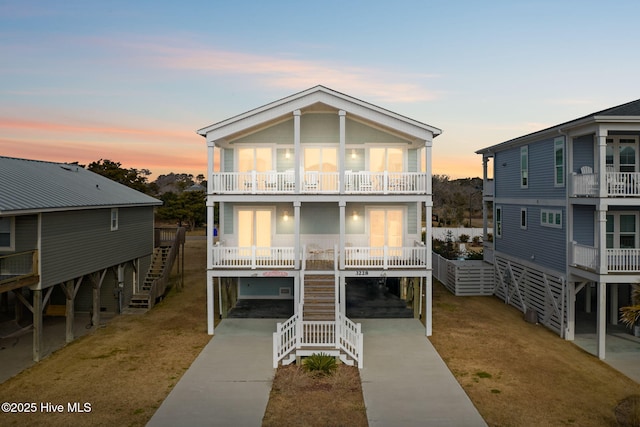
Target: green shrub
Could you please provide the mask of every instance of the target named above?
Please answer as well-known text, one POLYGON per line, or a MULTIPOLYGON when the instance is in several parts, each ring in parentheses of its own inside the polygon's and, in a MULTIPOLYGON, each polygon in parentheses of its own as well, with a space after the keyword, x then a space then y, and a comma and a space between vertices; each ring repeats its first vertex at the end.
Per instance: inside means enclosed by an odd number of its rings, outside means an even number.
POLYGON ((331 375, 337 368, 336 358, 325 353, 315 353, 308 357, 303 360, 303 368, 308 372, 317 373, 323 375, 331 375))

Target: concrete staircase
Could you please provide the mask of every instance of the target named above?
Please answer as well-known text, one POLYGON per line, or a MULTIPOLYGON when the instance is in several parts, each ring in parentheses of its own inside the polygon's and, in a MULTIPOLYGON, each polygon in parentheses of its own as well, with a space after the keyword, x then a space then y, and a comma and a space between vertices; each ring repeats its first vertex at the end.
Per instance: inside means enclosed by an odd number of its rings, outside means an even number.
POLYGON ((304 279, 304 292, 303 315, 303 320, 308 321, 335 321, 336 300, 335 289, 335 279, 333 275, 307 275, 304 279))
POLYGON ((153 282, 157 279, 161 278, 166 265, 169 252, 171 248, 167 246, 162 246, 155 248, 151 263, 148 271, 140 290, 132 296, 129 306, 131 308, 143 308, 147 309, 151 306, 150 301, 150 292, 153 282))

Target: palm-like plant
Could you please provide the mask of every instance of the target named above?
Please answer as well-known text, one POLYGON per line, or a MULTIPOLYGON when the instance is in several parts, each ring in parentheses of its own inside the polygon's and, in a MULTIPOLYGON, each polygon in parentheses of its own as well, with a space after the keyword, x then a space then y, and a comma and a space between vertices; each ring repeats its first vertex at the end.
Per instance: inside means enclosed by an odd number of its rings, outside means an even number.
POLYGON ((632 300, 634 305, 629 306, 620 308, 620 318, 621 322, 630 327, 632 327, 635 325, 640 325, 640 285, 634 285, 632 293, 632 300))

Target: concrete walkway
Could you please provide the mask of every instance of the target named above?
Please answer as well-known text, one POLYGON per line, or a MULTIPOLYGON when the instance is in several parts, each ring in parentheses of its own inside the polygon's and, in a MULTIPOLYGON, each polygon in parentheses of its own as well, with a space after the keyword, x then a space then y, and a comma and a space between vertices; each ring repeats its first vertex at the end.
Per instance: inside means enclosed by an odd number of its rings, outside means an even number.
MULTIPOLYGON (((370 426, 413 426, 418 425, 441 426, 482 426, 486 425, 471 402, 426 337, 421 323, 414 319, 368 319, 362 321, 364 336, 364 367, 361 371, 364 397, 370 426)), ((224 319, 216 329, 215 335, 165 400, 149 422, 150 426, 260 426, 268 400, 274 373, 272 366, 272 334, 279 319, 224 319)))
POLYGON ((215 336, 205 347, 165 400, 149 422, 147 426, 260 426, 268 402, 274 371, 272 364, 272 335, 279 320, 267 319, 224 319, 215 330, 215 336))
MULTIPOLYGON (((613 333, 608 333, 605 338, 605 358, 603 361, 612 367, 633 380, 640 383, 640 338, 635 337, 627 332, 615 332, 613 333)), ((597 352, 597 335, 594 333, 575 334, 574 343, 579 347, 595 356, 597 352)))
POLYGON ((364 367, 361 371, 362 388, 370 427, 381 426, 486 426, 486 424, 462 388, 456 380, 425 335, 425 327, 416 319, 366 319, 354 321, 362 324, 362 329, 364 336, 364 367))

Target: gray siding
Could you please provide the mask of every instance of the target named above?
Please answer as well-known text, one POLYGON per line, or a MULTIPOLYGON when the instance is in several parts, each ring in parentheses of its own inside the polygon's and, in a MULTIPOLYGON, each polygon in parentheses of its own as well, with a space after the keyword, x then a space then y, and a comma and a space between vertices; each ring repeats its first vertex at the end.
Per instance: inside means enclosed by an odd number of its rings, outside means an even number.
POLYGON ((339 143, 339 117, 337 113, 335 114, 304 114, 301 118, 300 128, 301 134, 300 136, 302 144, 325 143, 339 143))
POLYGON ((595 230, 594 226, 595 216, 595 206, 586 206, 576 205, 573 209, 573 240, 581 245, 594 246, 595 242, 595 230))
POLYGON ((234 162, 234 153, 233 149, 223 149, 223 166, 221 171, 224 172, 231 172, 235 171, 234 162))
POLYGON ((42 215, 41 259, 42 286, 47 287, 144 256, 148 256, 153 251, 153 208, 119 208, 119 230, 110 231, 110 209, 101 209, 80 211, 47 213, 42 215))
POLYGON ((554 187, 554 138, 549 138, 528 145, 528 188, 520 188, 520 146, 514 147, 496 154, 495 161, 495 196, 500 198, 509 197, 526 198, 565 199, 566 187, 554 187))
POLYGON ((581 167, 588 166, 595 170, 594 150, 595 150, 594 135, 585 135, 573 140, 573 171, 571 172, 579 173, 581 167))
POLYGON ((566 222, 566 215, 563 207, 563 228, 543 227, 540 223, 541 206, 512 205, 501 204, 503 220, 501 238, 495 238, 495 247, 497 251, 534 262, 542 266, 559 271, 564 271, 566 260, 565 232, 566 222), (527 229, 521 229, 520 223, 521 208, 527 208, 527 229))
MULTIPOLYGON (((289 120, 274 125, 252 134, 233 140, 234 144, 238 143, 257 144, 263 143, 272 144, 289 144, 293 145, 294 141, 294 133, 293 116, 289 120)), ((336 115, 336 121, 337 119, 337 113, 336 115)))
POLYGON ((15 250, 11 252, 5 251, 0 251, 0 255, 12 253, 17 253, 37 249, 37 215, 28 215, 24 216, 19 216, 15 217, 15 250))

